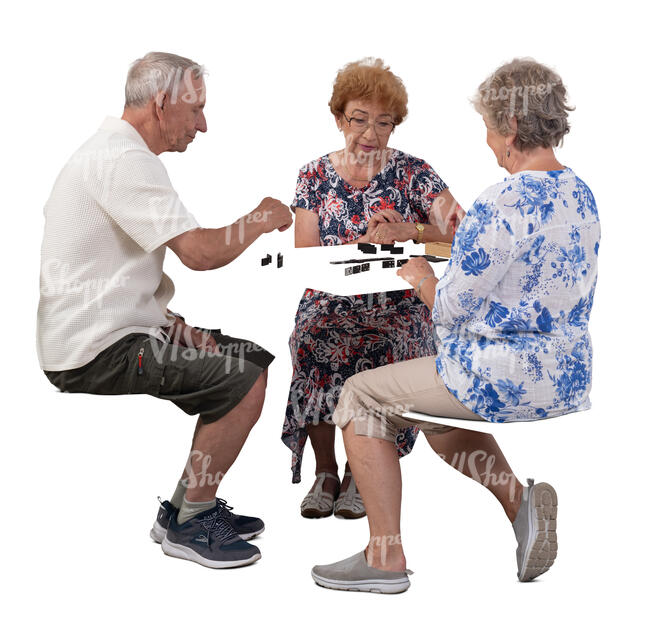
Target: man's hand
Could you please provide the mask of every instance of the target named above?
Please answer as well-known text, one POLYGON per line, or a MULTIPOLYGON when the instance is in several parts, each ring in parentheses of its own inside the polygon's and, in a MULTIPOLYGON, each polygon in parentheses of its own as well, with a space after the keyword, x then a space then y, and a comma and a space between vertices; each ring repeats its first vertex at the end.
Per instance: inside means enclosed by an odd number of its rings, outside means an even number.
POLYGON ((398 269, 396 274, 404 279, 413 287, 417 287, 421 280, 426 277, 431 276, 436 279, 435 274, 431 266, 427 260, 421 257, 411 259, 401 267, 398 269))
POLYGON ((265 197, 256 209, 252 211, 250 216, 254 222, 261 222, 264 233, 269 233, 275 230, 284 231, 290 227, 293 221, 293 217, 290 209, 284 204, 277 200, 270 197, 265 197))
POLYGON ((214 339, 209 333, 205 332, 186 324, 182 319, 176 317, 174 324, 165 329, 172 342, 179 345, 212 353, 219 353, 219 347, 214 339))

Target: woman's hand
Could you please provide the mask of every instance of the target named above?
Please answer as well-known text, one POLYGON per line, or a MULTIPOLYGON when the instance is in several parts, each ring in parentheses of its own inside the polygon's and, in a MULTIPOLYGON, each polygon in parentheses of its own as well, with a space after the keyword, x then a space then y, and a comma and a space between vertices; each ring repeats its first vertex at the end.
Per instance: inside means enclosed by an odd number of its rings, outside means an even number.
POLYGON ((390 239, 389 224, 397 224, 403 221, 402 215, 398 212, 394 210, 381 210, 374 213, 368 222, 368 226, 366 234, 367 238, 367 242, 388 244, 396 241, 390 239), (379 232, 379 237, 376 236, 379 232), (377 230, 381 227, 380 231, 377 230))
POLYGON ((371 242, 382 244, 391 244, 397 242, 403 242, 417 238, 417 231, 412 222, 402 222, 400 223, 380 223, 369 233, 371 242))
POLYGON ((368 231, 367 229, 368 242, 383 244, 391 244, 395 242, 401 242, 414 238, 413 232, 414 228, 413 224, 404 222, 403 216, 398 212, 394 210, 380 210, 372 215, 368 223, 368 231))
POLYGON ((436 279, 435 274, 431 266, 427 260, 421 257, 411 259, 401 267, 398 269, 396 274, 404 279, 413 287, 417 287, 421 280, 426 277, 432 277, 436 279))

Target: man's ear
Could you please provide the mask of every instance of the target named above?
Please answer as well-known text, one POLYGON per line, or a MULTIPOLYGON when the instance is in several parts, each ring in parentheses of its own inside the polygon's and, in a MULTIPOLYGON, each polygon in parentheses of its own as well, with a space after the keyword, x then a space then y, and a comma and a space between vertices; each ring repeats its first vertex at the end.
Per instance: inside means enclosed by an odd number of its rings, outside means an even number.
POLYGON ((161 120, 164 115, 165 108, 169 103, 169 99, 167 93, 163 92, 159 92, 156 96, 153 101, 154 111, 157 118, 161 120))

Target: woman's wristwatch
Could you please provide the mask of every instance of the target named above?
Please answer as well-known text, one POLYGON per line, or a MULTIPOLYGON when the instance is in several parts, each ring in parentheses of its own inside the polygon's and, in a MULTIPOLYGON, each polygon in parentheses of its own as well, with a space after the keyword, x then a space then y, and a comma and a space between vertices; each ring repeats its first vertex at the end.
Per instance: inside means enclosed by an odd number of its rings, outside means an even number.
POLYGON ((415 226, 417 230, 417 238, 413 241, 416 243, 421 243, 423 238, 424 230, 424 225, 420 223, 415 223, 415 226))

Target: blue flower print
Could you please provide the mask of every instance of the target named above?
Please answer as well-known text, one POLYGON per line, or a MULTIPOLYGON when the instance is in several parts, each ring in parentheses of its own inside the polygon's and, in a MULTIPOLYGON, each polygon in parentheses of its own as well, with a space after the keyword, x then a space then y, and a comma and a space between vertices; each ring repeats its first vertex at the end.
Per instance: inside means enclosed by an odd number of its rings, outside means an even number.
POLYGON ((598 217, 597 209, 595 200, 591 191, 585 183, 577 177, 576 180, 576 189, 571 193, 577 205, 577 212, 584 220, 586 217, 586 211, 590 212, 594 216, 598 217))
POLYGON ((461 264, 461 267, 466 275, 472 275, 477 276, 483 272, 491 263, 488 255, 483 248, 479 248, 479 250, 468 255, 461 264))
POLYGON ((560 252, 556 259, 557 261, 550 264, 557 271, 552 275, 556 278, 560 278, 567 285, 573 286, 586 274, 589 267, 586 261, 586 253, 584 248, 576 244, 568 248, 560 246, 560 252))
POLYGON ((540 331, 547 333, 552 332, 554 324, 552 316, 549 311, 547 307, 543 307, 540 314, 536 319, 536 323, 540 331))
POLYGON ((489 309, 485 317, 487 324, 492 327, 496 326, 499 323, 507 316, 509 311, 508 308, 495 301, 491 301, 489 309))
POLYGON ((523 382, 517 385, 510 379, 499 379, 496 383, 500 395, 505 394, 503 399, 506 400, 509 405, 518 406, 523 395, 527 393, 523 386, 523 382))

